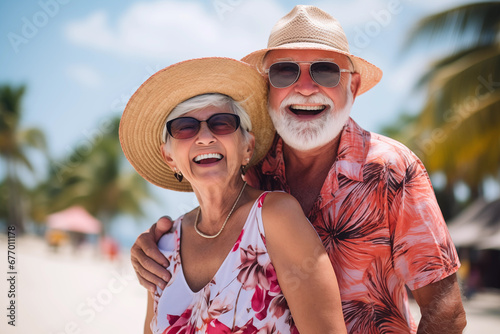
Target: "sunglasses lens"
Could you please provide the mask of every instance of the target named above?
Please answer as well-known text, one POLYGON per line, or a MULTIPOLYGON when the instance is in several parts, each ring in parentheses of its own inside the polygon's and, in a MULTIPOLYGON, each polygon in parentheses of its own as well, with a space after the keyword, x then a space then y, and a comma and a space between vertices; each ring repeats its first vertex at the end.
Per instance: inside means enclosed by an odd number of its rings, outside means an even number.
POLYGON ((280 63, 275 63, 270 66, 269 71, 269 80, 272 85, 277 88, 284 88, 289 86, 293 84, 297 79, 299 75, 300 69, 299 65, 297 63, 289 62, 278 62, 280 63))
MULTIPOLYGON (((300 74, 300 68, 298 63, 292 62, 279 62, 271 65, 269 69, 269 80, 272 85, 277 88, 285 88, 296 82, 300 74)), ((333 87, 337 86, 340 80, 340 68, 336 63, 330 62, 313 62, 310 67, 310 74, 313 80, 318 84, 325 87, 333 87)))
POLYGON ((332 62, 316 62, 311 64, 310 71, 311 76, 315 82, 322 86, 327 87, 334 87, 339 84, 340 78, 340 69, 338 65, 332 62))
POLYGON ((206 121, 211 132, 217 135, 222 135, 229 134, 235 132, 239 125, 240 120, 238 116, 234 114, 216 114, 212 116, 206 121))
POLYGON ((167 129, 169 133, 173 138, 178 139, 185 139, 190 138, 196 135, 200 128, 200 122, 194 118, 188 117, 181 117, 167 122, 167 129))
MULTIPOLYGON (((199 132, 202 121, 196 119, 191 117, 180 117, 167 122, 167 131, 174 139, 188 139, 194 137, 199 132)), ((222 113, 218 114, 214 114, 206 120, 209 130, 216 135, 224 135, 232 133, 236 131, 240 124, 240 119, 238 115, 226 113, 222 113)))

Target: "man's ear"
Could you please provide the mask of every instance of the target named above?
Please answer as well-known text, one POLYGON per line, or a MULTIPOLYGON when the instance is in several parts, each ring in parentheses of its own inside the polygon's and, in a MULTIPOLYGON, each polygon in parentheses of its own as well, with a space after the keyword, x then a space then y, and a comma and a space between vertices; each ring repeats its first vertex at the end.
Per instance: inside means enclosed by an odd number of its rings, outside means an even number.
POLYGON ((245 151, 243 157, 242 165, 247 165, 248 163, 251 159, 254 153, 255 145, 255 137, 253 133, 251 132, 249 132, 249 138, 245 146, 245 151))
POLYGON ((160 148, 161 154, 165 163, 166 163, 173 171, 176 166, 176 164, 171 154, 169 145, 167 143, 163 143, 160 148))
POLYGON ((350 87, 353 97, 353 101, 356 97, 361 83, 361 78, 359 73, 355 72, 351 74, 351 82, 350 87))

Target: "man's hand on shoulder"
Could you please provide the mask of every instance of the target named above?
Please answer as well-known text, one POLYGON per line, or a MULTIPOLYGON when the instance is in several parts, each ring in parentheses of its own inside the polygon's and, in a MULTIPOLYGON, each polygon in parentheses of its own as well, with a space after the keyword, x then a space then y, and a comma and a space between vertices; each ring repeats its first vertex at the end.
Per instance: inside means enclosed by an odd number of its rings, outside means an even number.
POLYGON ((158 241, 164 234, 169 232, 173 225, 172 220, 168 217, 161 217, 150 229, 139 236, 131 249, 131 261, 137 276, 140 284, 154 294, 157 285, 164 290, 166 283, 170 280, 171 275, 166 269, 170 263, 159 250, 157 246, 158 241))

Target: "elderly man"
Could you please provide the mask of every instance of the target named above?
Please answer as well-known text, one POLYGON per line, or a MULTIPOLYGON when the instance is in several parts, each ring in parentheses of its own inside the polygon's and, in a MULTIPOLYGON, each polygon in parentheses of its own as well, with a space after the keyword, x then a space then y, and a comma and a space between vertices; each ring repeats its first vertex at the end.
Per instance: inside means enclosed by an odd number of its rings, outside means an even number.
MULTIPOLYGON (((263 161, 246 174, 249 183, 264 190, 283 190, 295 196, 321 238, 336 272, 339 283, 346 325, 349 333, 416 333, 418 328, 409 312, 406 286, 410 289, 422 312, 417 333, 461 333, 467 323, 455 274, 459 266, 459 261, 434 195, 429 178, 420 160, 408 149, 396 141, 364 130, 349 117, 352 105, 356 97, 373 87, 381 78, 381 70, 364 60, 349 53, 347 39, 338 21, 318 8, 311 6, 298 6, 277 22, 271 33, 267 49, 257 51, 242 59, 254 65, 269 79, 269 112, 278 133, 271 149, 263 161)), ((142 285, 150 289, 169 280, 165 258, 156 250, 155 241, 171 227, 167 220, 160 220, 150 231, 142 234, 132 248, 132 262, 142 285)), ((314 269, 305 265, 299 268, 289 268, 294 275, 314 275, 314 269)))

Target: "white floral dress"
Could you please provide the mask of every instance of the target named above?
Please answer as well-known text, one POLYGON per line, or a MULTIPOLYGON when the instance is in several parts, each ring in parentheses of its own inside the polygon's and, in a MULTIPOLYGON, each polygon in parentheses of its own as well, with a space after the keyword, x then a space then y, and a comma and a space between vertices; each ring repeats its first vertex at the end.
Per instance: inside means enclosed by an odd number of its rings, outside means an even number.
POLYGON ((154 316, 151 323, 152 333, 187 333, 298 333, 295 327, 286 301, 279 286, 275 270, 267 252, 262 217, 262 204, 267 192, 261 195, 254 204, 238 239, 210 283, 196 293, 191 290, 184 277, 180 255, 181 217, 174 222, 174 232, 163 236, 158 244, 160 250, 170 262, 168 270, 172 273, 172 277, 164 291, 158 288, 154 300, 154 316))

